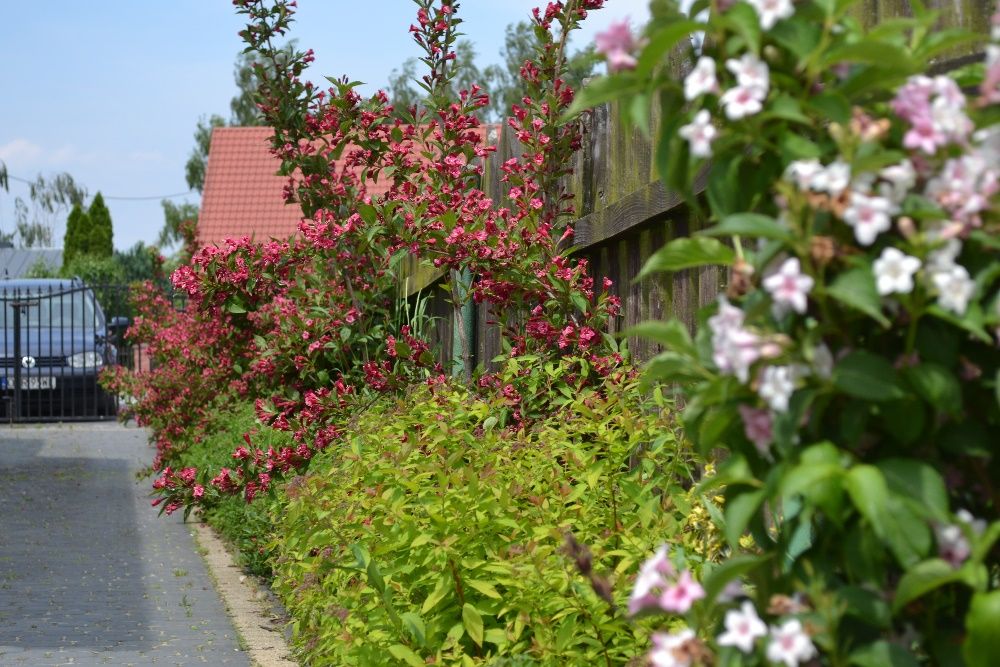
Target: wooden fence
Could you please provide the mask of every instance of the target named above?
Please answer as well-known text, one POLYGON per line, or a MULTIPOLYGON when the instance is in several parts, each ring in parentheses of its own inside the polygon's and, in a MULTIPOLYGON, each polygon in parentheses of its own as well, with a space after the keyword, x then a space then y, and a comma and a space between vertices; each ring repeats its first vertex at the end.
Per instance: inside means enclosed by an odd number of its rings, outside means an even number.
MULTIPOLYGON (((658 178, 653 161, 653 145, 637 130, 625 128, 618 106, 599 107, 590 114, 582 148, 577 155, 568 188, 574 195, 579 218, 575 221, 574 254, 589 259, 591 273, 599 285, 604 276, 614 281, 612 291, 622 299, 622 314, 614 329, 622 329, 649 319, 676 317, 692 326, 699 308, 714 300, 725 285, 726 275, 714 268, 648 277, 636 282, 635 278, 650 255, 670 240, 691 234, 704 224, 692 218, 678 196, 665 190, 658 178)), ((430 297, 428 312, 437 317, 433 339, 442 352, 442 359, 452 359, 452 307, 445 292, 435 286, 445 277, 440 272, 412 262, 404 267, 401 294, 412 298, 417 292, 430 297)), ((988 33, 994 0, 927 0, 926 6, 941 10, 941 26, 959 26, 988 33)), ((518 154, 517 142, 510 132, 501 132, 496 151, 486 160, 483 189, 495 200, 502 200, 506 194, 499 165, 518 154)), ((487 306, 479 306, 475 315, 474 364, 486 364, 501 352, 499 331, 487 306)), ((890 18, 911 14, 908 0, 866 0, 857 7, 857 19, 870 26, 890 18)), ((629 339, 629 347, 636 359, 647 359, 659 350, 647 340, 629 339)), ((948 64, 968 62, 972 46, 952 53, 934 69, 948 69, 948 64)), ((670 65, 680 78, 684 73, 685 63, 675 62, 670 65)), ((654 108, 650 125, 657 128, 658 118, 654 108)))

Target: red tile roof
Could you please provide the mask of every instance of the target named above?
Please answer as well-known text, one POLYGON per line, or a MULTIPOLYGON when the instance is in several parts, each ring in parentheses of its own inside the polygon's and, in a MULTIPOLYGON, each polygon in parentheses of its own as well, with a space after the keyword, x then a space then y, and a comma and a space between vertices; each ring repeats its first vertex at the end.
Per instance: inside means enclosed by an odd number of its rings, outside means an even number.
POLYGON ((199 246, 220 244, 226 239, 249 235, 258 240, 266 240, 272 237, 284 239, 295 234, 303 214, 297 204, 285 205, 282 192, 288 178, 276 174, 281 161, 271 154, 269 141, 273 130, 268 127, 223 127, 213 130, 207 166, 197 233, 199 246))
MULTIPOLYGON (((220 127, 213 130, 198 223, 197 238, 199 247, 223 243, 226 238, 237 238, 247 235, 259 241, 275 238, 284 240, 296 234, 302 213, 298 204, 284 204, 283 191, 288 178, 276 174, 281 161, 270 153, 270 138, 273 130, 269 127, 220 127)), ((373 198, 385 192, 388 187, 388 178, 375 183, 367 182, 366 193, 373 198)), ((484 133, 500 129, 495 124, 482 127, 484 133)))

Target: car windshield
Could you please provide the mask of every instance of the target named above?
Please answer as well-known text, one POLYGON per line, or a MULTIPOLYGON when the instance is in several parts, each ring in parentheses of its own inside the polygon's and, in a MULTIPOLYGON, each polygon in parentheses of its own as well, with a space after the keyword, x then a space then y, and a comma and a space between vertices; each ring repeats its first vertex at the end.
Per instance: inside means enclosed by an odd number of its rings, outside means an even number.
POLYGON ((28 304, 21 311, 21 326, 35 328, 92 328, 101 329, 105 326, 103 312, 95 306, 92 292, 87 288, 64 289, 37 289, 21 291, 0 290, 0 303, 3 307, 2 318, 4 328, 14 328, 14 303, 28 304))

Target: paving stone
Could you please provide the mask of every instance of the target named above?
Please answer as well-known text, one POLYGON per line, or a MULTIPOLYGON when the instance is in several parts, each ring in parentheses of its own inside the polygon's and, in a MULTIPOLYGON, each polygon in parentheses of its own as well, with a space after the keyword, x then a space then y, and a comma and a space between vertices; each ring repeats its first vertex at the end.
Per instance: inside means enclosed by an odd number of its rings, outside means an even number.
POLYGON ((114 424, 78 424, 53 426, 0 426, 0 665, 250 665, 249 657, 240 649, 233 626, 211 582, 187 528, 179 516, 159 517, 148 501, 149 479, 137 480, 136 474, 153 459, 146 431, 114 424))

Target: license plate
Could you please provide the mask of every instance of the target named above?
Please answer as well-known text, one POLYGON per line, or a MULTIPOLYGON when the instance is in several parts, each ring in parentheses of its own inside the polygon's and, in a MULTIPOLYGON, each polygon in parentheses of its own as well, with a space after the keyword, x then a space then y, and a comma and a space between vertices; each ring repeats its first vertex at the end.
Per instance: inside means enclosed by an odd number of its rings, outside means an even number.
POLYGON ((54 377, 45 376, 39 377, 32 376, 30 377, 21 377, 21 390, 44 390, 55 389, 56 385, 56 378, 54 377))

